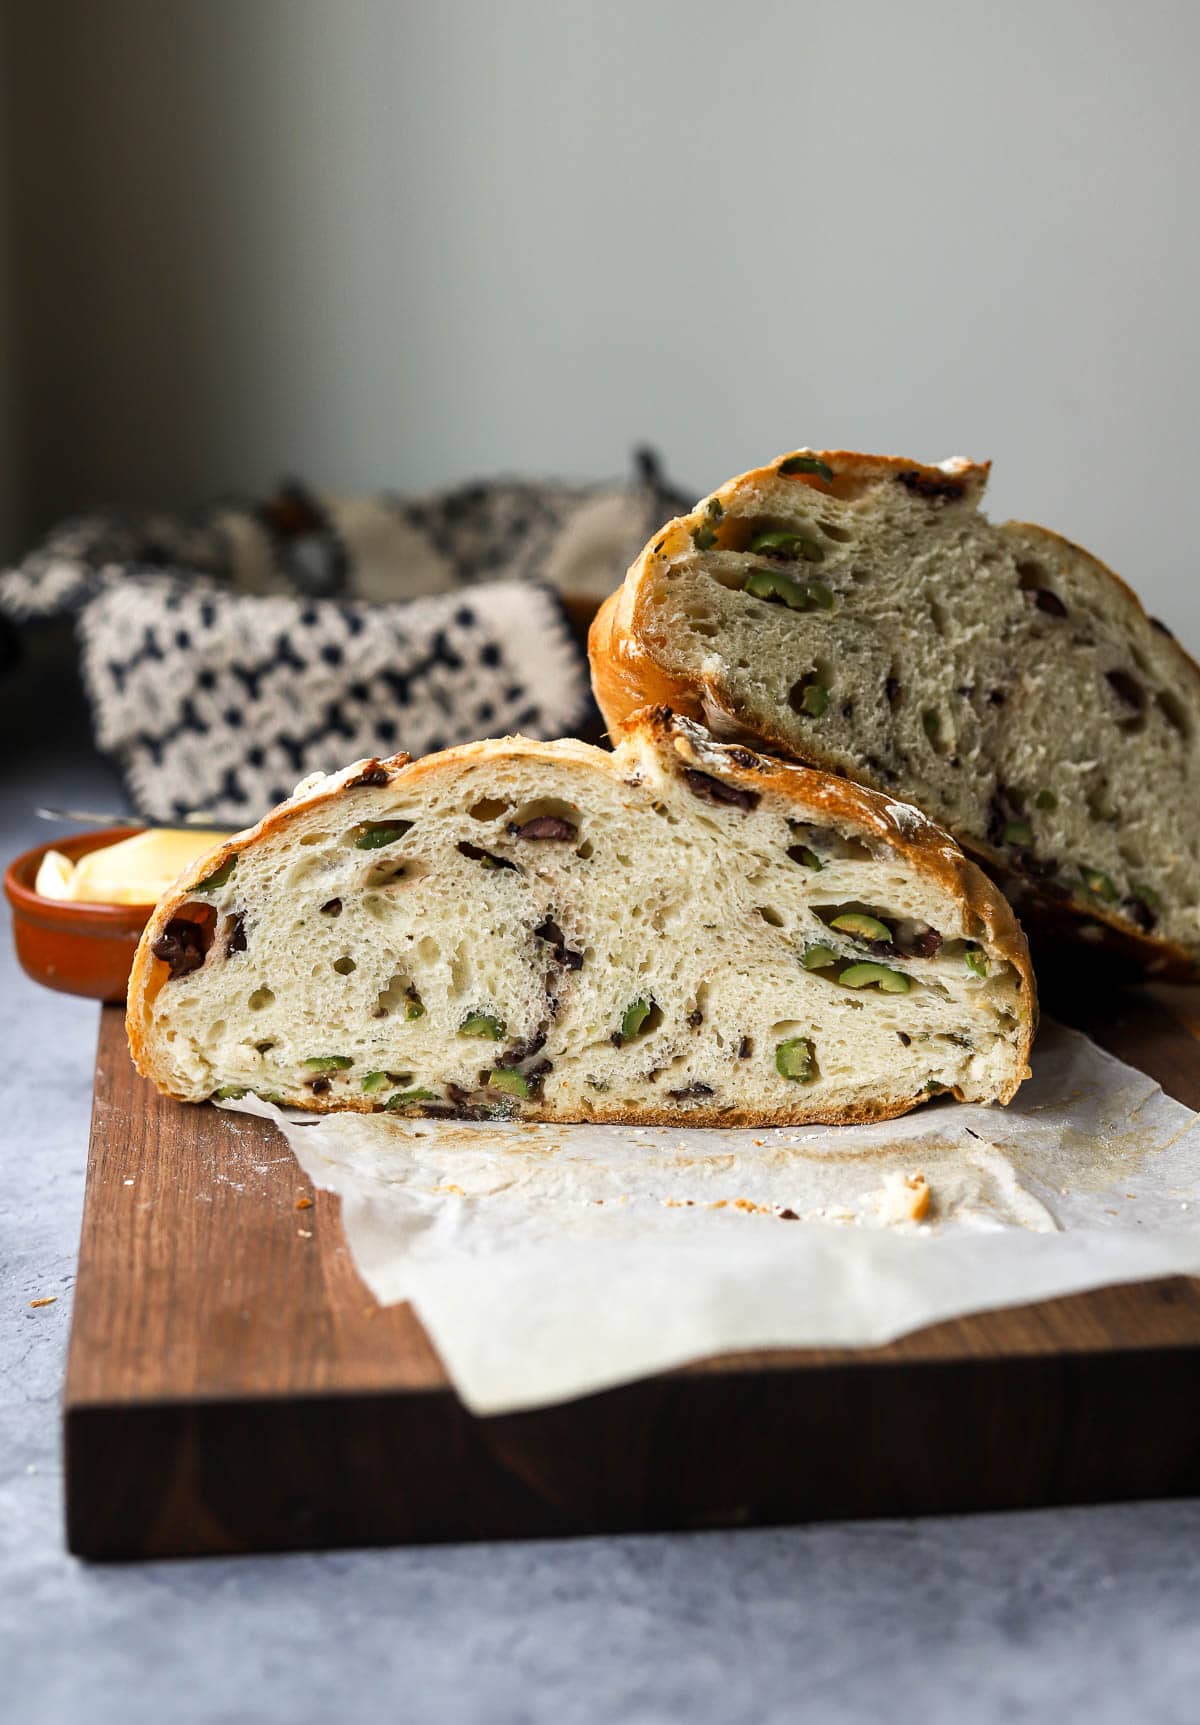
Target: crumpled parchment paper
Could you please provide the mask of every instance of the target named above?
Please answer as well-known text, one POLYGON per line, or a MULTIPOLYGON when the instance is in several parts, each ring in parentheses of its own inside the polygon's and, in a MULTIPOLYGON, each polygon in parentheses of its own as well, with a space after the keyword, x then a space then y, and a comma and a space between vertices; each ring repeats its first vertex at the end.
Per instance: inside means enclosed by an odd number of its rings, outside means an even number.
POLYGON ((1009 1108, 939 1103, 895 1122, 871 1126, 708 1130, 419 1121, 382 1114, 296 1116, 249 1097, 226 1106, 275 1120, 311 1182, 340 1194, 345 1235, 359 1272, 381 1303, 411 1299, 464 1402, 476 1413, 508 1412, 576 1397, 712 1354, 757 1348, 874 1345, 950 1317, 1158 1275, 1200 1273, 1200 1119, 1147 1078, 1061 1025, 1043 1025, 1030 1078, 1009 1108), (920 1172, 930 1191, 924 1219, 902 1219, 910 1181, 920 1172))

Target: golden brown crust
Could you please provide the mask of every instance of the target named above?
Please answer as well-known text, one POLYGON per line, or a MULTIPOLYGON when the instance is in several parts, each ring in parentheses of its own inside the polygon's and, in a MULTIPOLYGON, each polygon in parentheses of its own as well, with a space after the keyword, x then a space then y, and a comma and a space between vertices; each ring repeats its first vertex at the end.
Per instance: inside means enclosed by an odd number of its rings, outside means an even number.
MULTIPOLYGON (((689 514, 671 521, 650 540, 628 572, 624 584, 601 606, 588 637, 593 690, 613 743, 617 742, 641 707, 658 703, 707 725, 723 738, 738 739, 824 771, 838 771, 815 745, 804 753, 765 721, 750 732, 713 676, 682 678, 667 670, 646 645, 652 637, 645 623, 656 562, 690 546, 694 532, 710 520, 706 498, 689 514)), ((1200 960, 1179 943, 1139 929, 1128 919, 1102 904, 1073 895, 1060 896, 1013 870, 1010 858, 986 841, 965 834, 955 837, 1004 889, 1019 894, 1022 910, 1045 941, 1091 939, 1082 931, 1093 929, 1113 953, 1142 972, 1167 980, 1200 980, 1200 960)), ((798 455, 816 458, 836 471, 833 485, 812 474, 798 475, 798 480, 830 495, 849 497, 865 483, 910 471, 932 486, 951 477, 963 481, 960 501, 975 504, 982 492, 991 463, 959 463, 933 468, 895 458, 836 451, 800 451, 738 476, 710 494, 724 504, 741 491, 775 481, 780 464, 798 455)), ((1094 555, 1052 531, 1034 524, 1012 522, 1005 529, 1043 537, 1070 552, 1108 580, 1126 604, 1152 623, 1135 591, 1094 555)), ((1162 625, 1157 624, 1188 674, 1195 678, 1200 702, 1200 666, 1162 625)), ((886 795, 886 787, 864 767, 858 769, 858 782, 886 795)))
MULTIPOLYGON (((768 1128, 787 1126, 868 1124, 897 1118, 934 1099, 929 1093, 919 1092, 895 1102, 848 1105, 838 1108, 756 1111, 734 1108, 723 1110, 704 1107, 640 1109, 636 1112, 597 1109, 575 1122, 531 1102, 523 1104, 518 1117, 522 1122, 556 1124, 674 1126, 692 1128, 768 1128)), ((316 1101, 288 1100, 283 1106, 292 1111, 313 1113, 334 1112, 380 1113, 385 1111, 363 1099, 353 1097, 338 1101, 335 1109, 322 1109, 316 1101)), ((417 1108, 400 1118, 461 1120, 471 1118, 470 1114, 417 1108)), ((190 1100, 158 1084, 162 1093, 182 1102, 190 1100)), ((949 1088, 939 1092, 963 1100, 962 1092, 949 1088)), ((1022 1080, 1018 1080, 1000 1102, 1009 1101, 1022 1080)), ((144 1074, 157 1084, 153 1074, 144 1074)))
MULTIPOLYGON (((626 729, 731 784, 778 795, 794 804, 798 811, 846 823, 883 840, 916 870, 934 878, 962 909, 965 931, 1014 966, 1020 977, 1024 1007, 1016 1073, 1000 1101, 1008 1102, 1025 1076, 1037 1019, 1035 984, 1026 940, 1006 900, 945 833, 914 808, 847 780, 734 745, 721 745, 660 706, 630 717, 626 729)), ((405 755, 359 762, 333 777, 301 789, 252 828, 229 839, 184 873, 156 907, 139 944, 130 977, 126 1022, 130 1050, 137 1070, 169 1095, 185 1101, 157 1073, 147 1032, 149 1005, 168 976, 168 965, 151 950, 168 924, 193 897, 195 886, 229 858, 268 838, 314 808, 349 795, 362 783, 377 783, 376 774, 411 785, 469 761, 522 758, 575 762, 620 779, 627 768, 622 758, 572 740, 549 743, 514 737, 464 745, 413 761, 405 755)), ((920 1093, 895 1102, 867 1102, 834 1109, 797 1105, 790 1109, 726 1110, 702 1107, 637 1111, 637 1123, 703 1126, 852 1123, 894 1118, 929 1098, 920 1093)), ((521 1119, 553 1121, 562 1117, 533 1102, 521 1107, 521 1119)), ((587 1118, 598 1123, 630 1123, 630 1112, 597 1110, 587 1118)), ((368 1099, 352 1097, 338 1103, 339 1111, 378 1112, 368 1099)), ((289 1104, 313 1112, 328 1112, 316 1100, 289 1104)))

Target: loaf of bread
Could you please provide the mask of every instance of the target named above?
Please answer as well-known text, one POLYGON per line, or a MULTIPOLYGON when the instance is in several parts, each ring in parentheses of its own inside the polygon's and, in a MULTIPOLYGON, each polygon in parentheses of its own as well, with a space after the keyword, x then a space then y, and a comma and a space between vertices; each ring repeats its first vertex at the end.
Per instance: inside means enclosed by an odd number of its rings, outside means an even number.
POLYGON ((654 536, 593 625, 590 645, 595 693, 614 737, 650 702, 703 720, 718 737, 746 741, 911 801, 946 829, 1000 881, 1030 929, 1120 948, 1152 972, 1188 977, 1200 966, 1200 671, 1118 577, 1084 551, 1039 526, 990 523, 978 510, 989 467, 955 459, 939 466, 840 452, 798 451, 735 479, 654 536))
POLYGON ((939 1091, 972 1100, 1009 1100, 1025 1074, 1036 1009, 1025 941, 1004 899, 950 839, 913 808, 836 778, 714 742, 700 726, 651 710, 629 721, 627 739, 613 755, 576 742, 485 741, 419 759, 371 760, 304 786, 253 829, 235 837, 188 873, 155 909, 136 956, 128 997, 128 1032, 136 1066, 170 1096, 193 1101, 253 1093, 310 1110, 387 1110, 435 1116, 724 1125, 870 1120, 897 1115, 939 1091))

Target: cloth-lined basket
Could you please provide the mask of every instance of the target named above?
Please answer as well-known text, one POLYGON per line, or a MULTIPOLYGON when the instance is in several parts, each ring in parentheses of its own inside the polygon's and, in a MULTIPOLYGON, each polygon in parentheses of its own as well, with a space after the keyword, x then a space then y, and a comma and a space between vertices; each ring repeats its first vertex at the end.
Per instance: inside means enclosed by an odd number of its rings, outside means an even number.
POLYGON ((331 770, 361 755, 406 751, 415 755, 475 738, 518 730, 540 738, 577 733, 593 720, 582 640, 587 621, 649 536, 688 502, 662 481, 655 458, 643 452, 629 484, 603 487, 501 480, 412 499, 334 497, 291 483, 263 504, 218 504, 190 514, 95 515, 64 524, 0 579, 0 615, 18 626, 73 613, 98 746, 118 761, 132 806, 145 818, 170 821, 200 810, 219 823, 243 825, 257 818, 310 772, 331 770))

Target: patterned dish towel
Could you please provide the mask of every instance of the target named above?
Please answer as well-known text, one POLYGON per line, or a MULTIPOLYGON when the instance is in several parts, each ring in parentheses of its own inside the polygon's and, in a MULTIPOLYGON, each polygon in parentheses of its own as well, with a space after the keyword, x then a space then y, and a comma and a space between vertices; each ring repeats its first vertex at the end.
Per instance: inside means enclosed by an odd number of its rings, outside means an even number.
POLYGON ((331 770, 359 756, 405 750, 414 755, 513 729, 541 738, 572 734, 595 721, 578 627, 620 580, 628 563, 660 523, 689 504, 662 482, 653 456, 643 453, 631 484, 604 488, 507 481, 469 486, 421 499, 329 497, 292 484, 262 506, 217 506, 195 515, 95 516, 65 524, 0 579, 0 616, 17 625, 74 612, 97 744, 119 764, 132 805, 143 818, 170 821, 195 811, 238 827, 256 819, 310 772, 331 770))
POLYGON ((585 662, 557 595, 540 585, 494 582, 463 593, 385 605, 232 595, 203 582, 163 576, 123 577, 106 582, 79 614, 82 663, 99 748, 118 760, 133 804, 149 818, 168 821, 203 810, 218 823, 245 826, 290 792, 299 778, 369 755, 405 750, 416 756, 462 741, 514 731, 545 738, 577 732, 591 713, 585 662))

